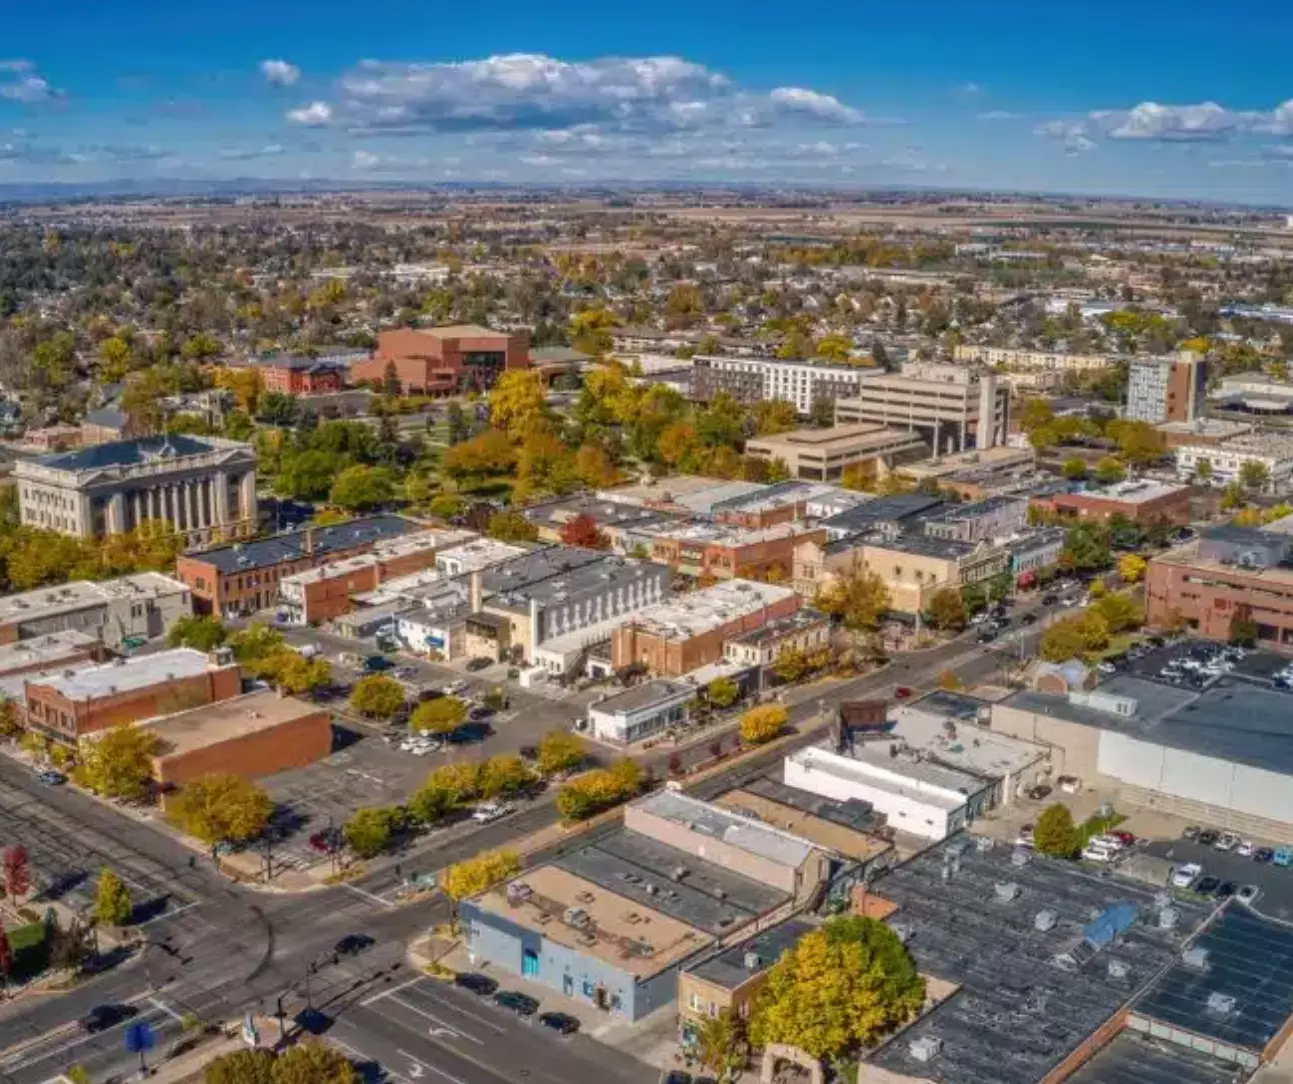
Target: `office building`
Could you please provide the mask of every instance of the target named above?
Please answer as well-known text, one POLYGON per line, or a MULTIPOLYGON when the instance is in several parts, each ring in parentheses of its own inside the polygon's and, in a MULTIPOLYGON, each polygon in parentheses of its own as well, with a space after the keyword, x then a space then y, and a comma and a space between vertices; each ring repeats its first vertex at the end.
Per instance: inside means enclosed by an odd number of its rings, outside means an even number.
POLYGON ((697 687, 688 682, 654 679, 608 696, 589 705, 586 716, 589 728, 599 740, 623 744, 629 744, 662 732, 670 727, 683 725, 689 716, 689 705, 698 697, 697 687))
POLYGON ((1245 488, 1271 494, 1286 494, 1293 485, 1293 435, 1283 432, 1260 431, 1236 435, 1215 443, 1195 442, 1178 444, 1175 451, 1178 476, 1183 480, 1204 481, 1215 486, 1223 486, 1236 481, 1246 483, 1245 488))
POLYGON ((788 587, 737 579, 727 581, 656 604, 639 612, 611 634, 611 664, 617 670, 637 663, 653 674, 676 678, 722 659, 725 641, 799 610, 800 598, 788 587))
POLYGON ((81 632, 114 649, 128 649, 165 634, 176 621, 193 613, 191 592, 186 584, 159 573, 147 572, 104 581, 75 581, 0 598, 0 644, 11 644, 68 632, 81 632))
POLYGON ((1161 483, 1150 480, 1135 479, 1098 489, 1071 492, 1059 490, 1031 497, 1030 503, 1033 508, 1062 518, 1083 521, 1107 522, 1116 515, 1145 528, 1160 524, 1184 525, 1190 521, 1190 490, 1188 486, 1161 483))
POLYGON ((973 543, 988 540, 1009 538, 1023 529, 1027 522, 1029 503, 1024 497, 994 496, 968 504, 950 504, 924 519, 922 523, 926 537, 973 543))
POLYGON ((890 539, 880 537, 841 541, 814 552, 810 546, 802 547, 797 556, 797 583, 801 578, 819 590, 856 568, 877 575, 888 591, 891 611, 912 615, 925 612, 934 594, 945 588, 959 589, 971 584, 980 583, 1009 570, 1010 558, 1006 549, 986 541, 975 543, 913 535, 904 535, 890 539))
POLYGON ((191 589, 195 609, 222 617, 243 616, 276 604, 280 596, 279 586, 282 579, 334 560, 370 552, 377 543, 419 531, 418 523, 393 515, 376 515, 322 527, 309 526, 272 537, 235 543, 179 556, 175 575, 191 589))
POLYGON ((692 359, 691 394, 694 399, 707 402, 724 393, 740 403, 781 400, 792 403, 800 415, 808 415, 818 400, 834 402, 845 397, 856 396, 866 381, 876 376, 880 370, 816 360, 698 355, 692 359))
POLYGON ((1293 413, 1293 383, 1253 372, 1223 376, 1210 395, 1217 408, 1225 412, 1272 418, 1293 413))
POLYGON ((112 442, 33 460, 19 460, 14 467, 23 524, 84 538, 129 532, 149 521, 162 521, 184 535, 191 545, 255 532, 257 524, 256 457, 251 445, 219 438, 175 435, 112 442))
POLYGON ((929 457, 929 448, 920 437, 906 431, 868 423, 799 430, 772 436, 752 438, 746 445, 746 454, 757 459, 782 462, 792 478, 822 482, 838 482, 846 469, 857 468, 867 477, 874 480, 885 479, 897 466, 929 457))
POLYGON ((1054 372, 1062 374, 1096 372, 1111 368, 1116 360, 1106 355, 1073 353, 963 344, 955 347, 953 355, 956 361, 998 367, 1003 369, 1054 372))
POLYGON ((935 484, 944 489, 954 491, 962 500, 975 501, 999 492, 1011 491, 1026 485, 1036 477, 1036 451, 1030 447, 1018 448, 1004 445, 981 451, 976 450, 905 464, 900 471, 901 476, 916 485, 935 484))
POLYGON ((443 395, 491 388, 503 371, 528 368, 530 363, 528 335, 524 333, 505 334, 474 325, 457 325, 437 328, 405 328, 380 332, 374 355, 350 366, 350 380, 355 383, 384 384, 391 366, 404 394, 443 395))
POLYGON ((837 424, 871 423, 918 434, 936 456, 973 449, 986 450, 1005 443, 1009 427, 1009 390, 991 373, 960 366, 922 362, 908 362, 896 373, 880 373, 864 381, 855 396, 837 399, 835 418, 837 424))
POLYGON ((1172 357, 1140 357, 1132 359, 1129 368, 1126 418, 1153 423, 1193 421, 1202 411, 1207 389, 1208 364, 1206 359, 1189 351, 1182 351, 1172 357))

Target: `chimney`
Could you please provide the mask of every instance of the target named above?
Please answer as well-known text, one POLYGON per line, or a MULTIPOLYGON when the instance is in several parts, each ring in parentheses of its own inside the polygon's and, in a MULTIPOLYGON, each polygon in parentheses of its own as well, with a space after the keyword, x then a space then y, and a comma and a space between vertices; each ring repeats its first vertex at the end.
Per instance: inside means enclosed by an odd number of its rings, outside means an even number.
POLYGON ((312 556, 314 552, 314 530, 313 526, 307 526, 304 533, 303 546, 304 552, 307 556, 312 556))
POLYGON ((469 605, 471 613, 479 612, 482 604, 482 574, 480 570, 470 572, 469 579, 469 605))

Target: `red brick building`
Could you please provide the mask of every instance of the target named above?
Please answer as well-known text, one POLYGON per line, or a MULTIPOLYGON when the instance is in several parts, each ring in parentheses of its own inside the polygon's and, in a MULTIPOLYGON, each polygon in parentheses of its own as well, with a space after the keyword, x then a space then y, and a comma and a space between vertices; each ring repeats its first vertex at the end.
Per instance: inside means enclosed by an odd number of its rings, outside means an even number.
POLYGON ((718 579, 745 578, 771 578, 789 581, 793 578, 795 549, 799 544, 809 541, 825 544, 828 532, 823 528, 804 529, 802 524, 785 524, 754 530, 702 524, 681 524, 675 529, 665 529, 655 534, 650 541, 650 557, 690 576, 711 576, 718 579))
POLYGON ((529 341, 526 333, 507 334, 472 325, 457 325, 437 328, 401 329, 381 332, 374 355, 351 365, 350 380, 354 383, 382 383, 386 378, 388 364, 392 365, 404 394, 450 395, 463 390, 490 388, 504 370, 525 369, 530 365, 529 341))
POLYGON ((1125 482, 1102 490, 1070 493, 1057 493, 1030 499, 1031 507, 1060 517, 1084 521, 1107 522, 1115 516, 1121 516, 1143 528, 1163 523, 1181 526, 1190 522, 1190 487, 1138 480, 1125 482))
POLYGON ((291 396, 321 394, 342 391, 351 365, 361 359, 362 355, 318 357, 306 357, 291 355, 277 355, 261 361, 257 366, 267 392, 276 392, 291 396))

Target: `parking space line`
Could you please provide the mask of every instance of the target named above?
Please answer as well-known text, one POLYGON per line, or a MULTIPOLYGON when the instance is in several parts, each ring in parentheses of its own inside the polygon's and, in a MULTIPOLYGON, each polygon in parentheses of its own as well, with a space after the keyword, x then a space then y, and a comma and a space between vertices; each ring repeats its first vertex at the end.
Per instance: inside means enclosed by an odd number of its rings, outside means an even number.
POLYGON ((424 980, 426 976, 418 975, 386 990, 380 992, 361 1001, 361 1006, 367 1006, 399 992, 424 980))
POLYGON ((181 1024, 183 1023, 184 1019, 179 1013, 155 997, 149 997, 148 1002, 157 1009, 181 1024))
POLYGON ((138 923, 134 924, 137 929, 165 919, 170 919, 202 905, 202 901, 193 901, 173 910, 169 910, 138 923))

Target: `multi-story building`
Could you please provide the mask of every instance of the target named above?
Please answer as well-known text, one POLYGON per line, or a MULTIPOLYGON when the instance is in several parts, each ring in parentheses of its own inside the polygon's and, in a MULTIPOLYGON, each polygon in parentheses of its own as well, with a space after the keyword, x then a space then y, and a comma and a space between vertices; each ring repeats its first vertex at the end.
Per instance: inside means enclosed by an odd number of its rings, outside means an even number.
POLYGON ((1192 421, 1202 410, 1206 396, 1208 365, 1206 359, 1190 351, 1181 351, 1173 357, 1138 357, 1130 361, 1126 418, 1154 423, 1192 421))
POLYGON ((0 646, 0 696, 4 696, 3 685, 11 685, 17 679, 20 686, 22 675, 39 672, 58 671, 104 661, 108 654, 103 644, 93 635, 76 629, 46 634, 34 639, 16 641, 0 646))
POLYGON ((723 579, 756 577, 789 580, 792 575, 795 547, 805 540, 826 541, 825 528, 808 526, 800 521, 752 530, 705 523, 680 524, 649 530, 632 532, 628 537, 648 546, 652 559, 667 564, 685 575, 723 579))
POLYGON ((1218 640, 1228 640, 1235 619, 1254 621, 1261 644, 1288 651, 1293 645, 1293 536, 1274 530, 1228 526, 1203 527, 1197 538, 1152 559, 1146 571, 1146 612, 1149 623, 1166 627, 1183 622, 1200 636, 1218 640))
POLYGON ((282 579, 330 561, 369 552, 378 543, 418 531, 417 523, 394 515, 377 515, 324 527, 310 527, 268 538, 242 542, 179 556, 175 575, 191 589, 195 610, 224 617, 244 615, 275 604, 280 596, 279 586, 282 579))
POLYGON ((918 433, 936 455, 975 449, 990 449, 1005 442, 1009 426, 1009 391, 993 374, 962 366, 909 361, 899 372, 874 374, 861 384, 855 396, 836 400, 836 424, 869 423, 918 433))
POLYGON ((251 445, 219 438, 172 435, 112 442, 80 450, 16 463, 14 470, 23 524, 83 538, 128 532, 148 521, 164 521, 194 544, 254 533, 257 524, 256 457, 251 445))
POLYGON ((529 368, 529 337, 525 333, 503 334, 473 324, 431 328, 400 329, 380 332, 374 354, 350 367, 351 382, 383 383, 391 365, 404 394, 447 395, 466 390, 482 390, 491 387, 504 370, 529 368))
POLYGON ((904 536, 891 540, 865 540, 857 543, 862 569, 878 576, 888 590, 891 610, 907 614, 919 614, 926 610, 933 595, 943 588, 959 589, 967 585, 982 582, 1009 570, 1010 557, 1006 549, 986 542, 972 543, 917 536, 904 536))
POLYGON ((1244 373, 1224 376, 1212 391, 1210 397, 1220 409, 1231 412, 1255 415, 1275 416, 1293 413, 1293 384, 1258 373, 1244 373))
POLYGON ((730 580, 645 608, 611 634, 611 660, 615 670, 639 663, 655 674, 678 677, 722 659, 724 644, 731 638, 760 627, 769 621, 790 615, 800 608, 800 597, 787 587, 744 580, 730 580))
POLYGON ((969 504, 951 504, 924 519, 922 523, 926 537, 973 543, 1011 537, 1024 527, 1027 521, 1029 504, 1026 498, 1001 495, 991 497, 969 504))
POLYGON ((972 450, 954 455, 903 465, 900 475, 915 484, 937 484, 940 488, 954 491, 964 500, 976 501, 1003 489, 1013 488, 1035 477, 1036 451, 1030 447, 1014 448, 1005 445, 982 451, 972 450))
POLYGON ((765 668, 772 665, 782 651, 817 652, 829 647, 831 626, 829 616, 820 611, 805 607, 788 616, 771 621, 756 629, 729 639, 724 646, 724 659, 741 667, 765 668))
POLYGON ((518 559, 533 551, 533 547, 514 545, 486 537, 482 537, 459 546, 448 549, 436 555, 436 570, 447 576, 453 577, 466 575, 472 572, 483 571, 518 559))
POLYGON ((275 392, 291 396, 322 394, 340 392, 346 383, 351 366, 368 356, 365 350, 316 356, 276 354, 255 361, 255 369, 260 374, 267 392, 275 392))
POLYGON ((69 632, 85 633, 112 649, 129 648, 165 634, 176 621, 193 613, 192 594, 187 584, 159 573, 147 572, 105 581, 76 581, 0 598, 0 644, 11 644, 69 632))
POLYGON ((1216 443, 1188 443, 1178 445, 1175 450, 1178 476, 1183 480, 1197 480, 1220 486, 1236 481, 1252 481, 1250 487, 1271 494, 1287 494, 1293 479, 1293 436, 1283 432, 1260 431, 1244 433, 1216 443), (1260 485, 1254 484, 1260 478, 1260 485))
POLYGON ((230 655, 207 654, 186 648, 181 648, 119 660, 92 667, 71 668, 57 675, 42 674, 24 683, 26 725, 63 744, 75 745, 83 737, 123 723, 128 724, 239 696, 242 686, 241 671, 230 655))
POLYGON ((838 481, 846 468, 859 467, 876 481, 887 477, 895 466, 929 457, 929 448, 920 437, 906 431, 868 423, 801 430, 749 440, 746 445, 746 455, 767 461, 779 460, 784 463, 792 478, 823 482, 838 481))
POLYGON ((1065 518, 1106 522, 1118 515, 1144 528, 1164 523, 1182 525, 1190 521, 1190 487, 1173 485, 1138 479, 1125 481, 1102 489, 1077 492, 1057 491, 1031 497, 1032 508, 1065 518))
POLYGON ((1052 371, 1063 373, 1078 373, 1104 370, 1112 367, 1114 359, 1106 355, 1073 353, 963 344, 956 347, 953 356, 957 361, 980 364, 1010 369, 1052 371))
POLYGON ((699 355, 694 357, 691 378, 691 394, 696 400, 709 401, 724 392, 740 403, 776 400, 791 402, 801 415, 808 415, 818 400, 837 401, 841 398, 857 395, 865 382, 880 373, 876 369, 809 359, 792 359, 699 355))

